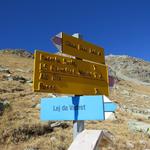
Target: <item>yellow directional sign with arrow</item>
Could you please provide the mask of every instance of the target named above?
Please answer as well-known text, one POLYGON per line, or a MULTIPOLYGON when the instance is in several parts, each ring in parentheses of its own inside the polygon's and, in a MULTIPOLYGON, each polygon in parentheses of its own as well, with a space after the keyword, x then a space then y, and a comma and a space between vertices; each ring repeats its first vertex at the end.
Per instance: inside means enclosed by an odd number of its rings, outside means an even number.
POLYGON ((108 79, 108 69, 106 65, 102 64, 98 64, 84 61, 72 58, 62 56, 54 54, 51 54, 40 51, 35 51, 34 66, 34 81, 33 86, 34 84, 34 91, 39 92, 60 93, 65 94, 86 95, 107 95, 109 94, 108 79))
POLYGON ((92 61, 98 63, 100 63, 105 64, 104 51, 105 50, 101 47, 97 46, 93 44, 78 38, 76 38, 72 36, 66 34, 62 32, 52 38, 52 40, 54 44, 59 50, 61 52, 69 55, 74 56, 78 58, 87 60, 92 61))

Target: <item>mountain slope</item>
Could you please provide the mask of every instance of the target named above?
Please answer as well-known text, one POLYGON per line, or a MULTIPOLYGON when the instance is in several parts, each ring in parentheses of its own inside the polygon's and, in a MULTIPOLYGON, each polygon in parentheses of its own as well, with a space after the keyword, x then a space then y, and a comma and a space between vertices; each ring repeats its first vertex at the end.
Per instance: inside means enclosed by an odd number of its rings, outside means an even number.
MULTIPOLYGON (((30 150, 28 149, 37 150, 66 150, 72 142, 72 122, 52 122, 44 123, 39 120, 39 113, 40 107, 39 105, 41 97, 52 97, 54 94, 42 93, 34 93, 32 90, 33 58, 31 53, 31 57, 26 57, 26 51, 14 51, 6 51, 0 52, 0 122, 0 149, 5 150, 30 150)), ((150 148, 150 139, 146 131, 144 132, 140 131, 140 132, 131 130, 133 127, 132 122, 135 126, 136 121, 145 124, 150 124, 150 88, 149 83, 150 63, 134 58, 126 56, 107 56, 106 59, 107 64, 111 67, 110 74, 119 79, 118 81, 110 91, 110 99, 118 103, 118 108, 115 114, 115 119, 103 121, 86 121, 84 126, 88 129, 103 129, 107 130, 113 134, 113 144, 110 149, 117 149, 124 150, 129 149, 142 150, 150 148)))
POLYGON ((140 83, 142 82, 147 84, 150 83, 150 62, 146 62, 143 60, 142 60, 135 58, 127 56, 122 56, 108 55, 110 56, 106 56, 106 61, 114 72, 116 72, 116 75, 123 79, 125 78, 125 80, 130 79, 128 80, 132 79, 131 80, 136 82, 137 81, 141 81, 140 83))

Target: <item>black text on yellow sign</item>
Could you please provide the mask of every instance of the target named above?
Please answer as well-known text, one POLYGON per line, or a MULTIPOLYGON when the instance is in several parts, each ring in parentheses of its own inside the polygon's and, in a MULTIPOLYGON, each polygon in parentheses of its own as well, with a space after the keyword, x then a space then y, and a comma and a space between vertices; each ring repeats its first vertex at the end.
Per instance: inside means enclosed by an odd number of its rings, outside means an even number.
POLYGON ((96 94, 108 95, 108 77, 107 66, 100 64, 95 64, 74 59, 47 53, 39 51, 35 51, 34 80, 34 91, 39 92, 60 93, 65 94, 86 95, 98 95, 96 94))
POLYGON ((92 61, 98 63, 100 63, 105 64, 104 51, 104 49, 103 48, 90 43, 78 38, 76 38, 72 36, 66 34, 62 32, 58 35, 60 35, 61 41, 61 48, 59 50, 63 53, 73 56, 74 56, 78 58, 87 60, 92 61))

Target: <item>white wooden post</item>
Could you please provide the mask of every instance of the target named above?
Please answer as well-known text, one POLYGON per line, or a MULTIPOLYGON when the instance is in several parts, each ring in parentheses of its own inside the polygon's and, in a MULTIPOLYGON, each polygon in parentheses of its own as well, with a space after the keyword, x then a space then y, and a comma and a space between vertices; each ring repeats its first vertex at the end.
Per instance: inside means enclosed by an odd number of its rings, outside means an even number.
MULTIPOLYGON (((84 130, 84 121, 80 120, 82 121, 73 121, 73 139, 75 139, 78 134, 84 130)), ((82 36, 78 33, 74 33, 76 34, 71 35, 77 38, 82 38, 82 36)), ((74 96, 79 96, 77 95, 76 95, 74 96)), ((78 57, 77 59, 79 59, 78 57)))

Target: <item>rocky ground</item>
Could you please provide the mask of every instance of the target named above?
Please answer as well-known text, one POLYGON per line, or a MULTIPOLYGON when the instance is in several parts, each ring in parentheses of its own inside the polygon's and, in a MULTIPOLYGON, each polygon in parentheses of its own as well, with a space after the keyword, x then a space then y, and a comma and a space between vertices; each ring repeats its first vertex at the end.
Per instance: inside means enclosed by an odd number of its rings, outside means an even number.
MULTIPOLYGON (((0 149, 5 150, 66 150, 72 142, 72 122, 48 122, 46 123, 40 122, 39 115, 40 106, 39 103, 41 97, 52 97, 52 94, 36 93, 32 91, 33 60, 33 55, 25 51, 19 50, 21 51, 0 51, 0 149)), ((84 126, 88 129, 103 129, 111 133, 113 142, 107 149, 112 150, 146 150, 150 149, 150 78, 150 63, 139 59, 126 56, 115 56, 111 55, 106 57, 107 63, 110 67, 110 73, 118 81, 112 89, 111 87, 110 99, 118 103, 118 108, 113 117, 108 120, 100 122, 101 121, 86 121, 84 126)))

